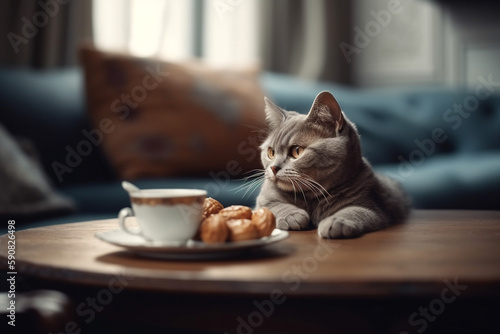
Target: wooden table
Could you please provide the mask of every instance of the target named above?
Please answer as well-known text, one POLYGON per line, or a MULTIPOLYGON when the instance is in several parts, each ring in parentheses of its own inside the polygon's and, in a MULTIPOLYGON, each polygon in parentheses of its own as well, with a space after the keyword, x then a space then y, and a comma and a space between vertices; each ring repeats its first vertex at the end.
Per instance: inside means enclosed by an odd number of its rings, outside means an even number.
MULTIPOLYGON (((500 309, 500 211, 415 211, 407 223, 351 240, 325 240, 318 237, 316 231, 291 232, 289 239, 235 259, 199 261, 180 261, 152 259, 138 256, 93 237, 96 232, 118 228, 117 220, 92 221, 30 229, 16 233, 16 267, 18 275, 31 279, 36 287, 50 287, 62 290, 72 295, 83 329, 103 326, 119 318, 123 327, 142 326, 221 331, 237 333, 283 332, 332 333, 415 333, 422 328, 427 333, 463 330, 467 326, 500 327, 492 321, 500 309)), ((7 239, 5 235, 0 237, 0 249, 6 250, 7 239)), ((0 253, 0 266, 6 267, 6 252, 0 253)))

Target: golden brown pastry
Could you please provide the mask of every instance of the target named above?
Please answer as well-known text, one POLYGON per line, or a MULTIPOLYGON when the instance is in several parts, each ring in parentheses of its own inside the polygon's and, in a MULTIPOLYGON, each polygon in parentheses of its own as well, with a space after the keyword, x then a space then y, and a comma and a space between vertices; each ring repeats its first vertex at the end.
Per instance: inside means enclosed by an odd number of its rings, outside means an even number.
POLYGON ((206 243, 212 243, 225 242, 228 238, 229 234, 229 230, 226 217, 216 214, 205 219, 202 223, 200 229, 200 236, 202 241, 206 243))
POLYGON ((259 237, 263 237, 271 235, 272 231, 276 228, 276 222, 274 214, 270 210, 266 208, 260 208, 253 213, 252 218, 252 222, 256 227, 259 232, 259 237))
POLYGON ((259 238, 259 232, 255 226, 250 219, 233 219, 227 221, 227 226, 229 229, 229 234, 228 241, 239 241, 255 239, 259 238))
POLYGON ((224 216, 231 220, 232 219, 251 219, 252 215, 252 211, 250 207, 238 205, 234 205, 225 208, 220 211, 219 210, 219 214, 224 216))
POLYGON ((203 211, 202 218, 204 219, 214 214, 216 214, 224 208, 222 204, 216 200, 210 197, 206 198, 203 204, 203 211))

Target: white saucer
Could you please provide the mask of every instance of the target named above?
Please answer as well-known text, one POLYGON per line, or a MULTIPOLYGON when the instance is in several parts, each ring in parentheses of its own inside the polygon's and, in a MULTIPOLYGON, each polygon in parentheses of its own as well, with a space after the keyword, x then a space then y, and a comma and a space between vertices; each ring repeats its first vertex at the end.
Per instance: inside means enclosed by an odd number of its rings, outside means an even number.
POLYGON ((120 229, 95 233, 95 236, 104 241, 121 247, 140 255, 149 257, 169 259, 198 259, 217 258, 230 256, 231 257, 246 251, 266 246, 286 239, 290 234, 286 231, 275 229, 270 236, 252 240, 207 244, 203 242, 190 240, 185 243, 158 243, 149 241, 139 236, 130 234, 120 229))

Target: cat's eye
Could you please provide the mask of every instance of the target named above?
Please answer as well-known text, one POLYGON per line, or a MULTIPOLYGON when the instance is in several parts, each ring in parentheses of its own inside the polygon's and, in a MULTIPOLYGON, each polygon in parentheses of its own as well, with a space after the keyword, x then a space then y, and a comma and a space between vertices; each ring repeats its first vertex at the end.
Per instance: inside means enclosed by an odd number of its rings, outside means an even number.
POLYGON ((273 148, 269 147, 267 152, 268 158, 272 160, 273 159, 275 158, 275 152, 273 148))
POLYGON ((296 159, 299 158, 302 153, 303 153, 304 149, 303 147, 296 145, 295 145, 291 147, 291 153, 292 157, 296 159))

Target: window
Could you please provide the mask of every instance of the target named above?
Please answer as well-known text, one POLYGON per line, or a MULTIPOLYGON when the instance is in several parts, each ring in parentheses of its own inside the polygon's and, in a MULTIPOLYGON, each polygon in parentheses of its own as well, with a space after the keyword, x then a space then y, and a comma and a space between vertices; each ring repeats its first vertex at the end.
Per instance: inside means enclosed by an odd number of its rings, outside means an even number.
POLYGON ((174 60, 192 57, 199 57, 211 63, 218 64, 237 64, 255 62, 259 59, 259 45, 258 41, 259 31, 259 10, 261 0, 120 0, 94 0, 93 11, 94 42, 98 48, 108 50, 124 50, 138 56, 155 56, 165 59, 174 60))

